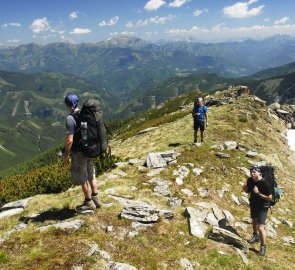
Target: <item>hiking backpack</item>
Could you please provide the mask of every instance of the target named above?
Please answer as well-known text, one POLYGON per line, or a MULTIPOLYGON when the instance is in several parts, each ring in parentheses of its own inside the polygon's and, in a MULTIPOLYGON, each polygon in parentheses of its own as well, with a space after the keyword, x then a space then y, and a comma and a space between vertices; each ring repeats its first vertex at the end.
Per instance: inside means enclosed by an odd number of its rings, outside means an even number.
POLYGON ((265 181, 267 181, 271 188, 272 194, 272 200, 270 203, 271 206, 274 206, 280 199, 282 191, 278 186, 276 179, 274 175, 274 170, 273 166, 267 165, 269 166, 261 166, 260 168, 262 176, 265 181))
POLYGON ((71 114, 74 118, 76 122, 77 126, 74 136, 74 142, 77 146, 77 150, 83 153, 87 157, 95 158, 102 155, 107 149, 108 145, 106 129, 103 120, 101 105, 99 101, 94 99, 87 99, 83 105, 80 112, 71 114))

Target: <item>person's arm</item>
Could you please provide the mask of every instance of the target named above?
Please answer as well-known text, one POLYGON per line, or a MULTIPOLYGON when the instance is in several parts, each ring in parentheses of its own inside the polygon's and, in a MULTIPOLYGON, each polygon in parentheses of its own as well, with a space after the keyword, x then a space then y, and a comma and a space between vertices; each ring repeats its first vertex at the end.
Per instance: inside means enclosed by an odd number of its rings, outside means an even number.
POLYGON ((207 110, 205 115, 206 121, 206 126, 208 126, 208 114, 207 110))
POLYGON ((69 160, 70 152, 72 146, 73 140, 73 135, 70 134, 66 136, 65 145, 65 151, 63 161, 65 166, 66 165, 67 165, 69 160))
POLYGON ((269 195, 265 195, 259 192, 258 188, 257 187, 256 185, 253 190, 253 192, 259 196, 261 198, 266 201, 270 202, 272 200, 272 196, 271 194, 269 195))

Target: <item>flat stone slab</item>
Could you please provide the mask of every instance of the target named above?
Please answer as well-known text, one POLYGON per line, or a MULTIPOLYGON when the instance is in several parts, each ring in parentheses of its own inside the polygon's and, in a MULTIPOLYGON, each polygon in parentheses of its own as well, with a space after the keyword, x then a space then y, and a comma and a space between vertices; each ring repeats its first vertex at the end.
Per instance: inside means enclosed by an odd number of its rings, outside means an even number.
POLYGON ((227 230, 214 226, 211 233, 209 234, 209 238, 215 241, 220 242, 227 244, 233 245, 234 246, 245 251, 246 252, 248 252, 250 245, 246 240, 235 234, 227 230))
POLYGON ((112 198, 116 200, 124 206, 124 207, 121 213, 121 217, 124 218, 143 223, 154 223, 159 221, 160 217, 167 218, 165 219, 170 219, 174 217, 174 215, 173 211, 169 210, 163 210, 158 208, 157 206, 149 204, 145 202, 125 199, 120 197, 113 196, 109 196, 112 198))
POLYGON ((160 153, 149 153, 146 160, 146 164, 148 168, 152 168, 154 169, 159 168, 163 168, 167 166, 167 164, 165 160, 162 157, 160 153))
POLYGON ((225 153, 219 152, 215 154, 217 157, 222 158, 230 158, 230 155, 225 153))
POLYGON ((66 230, 78 230, 83 226, 84 222, 84 221, 80 219, 76 219, 78 220, 75 220, 63 222, 58 223, 50 225, 39 227, 39 230, 42 232, 47 230, 53 227, 57 229, 66 230))
POLYGON ((139 135, 142 134, 152 131, 156 129, 156 127, 149 127, 151 128, 147 128, 138 132, 139 135))
POLYGON ((24 208, 12 208, 12 209, 1 212, 0 213, 0 219, 2 218, 11 216, 19 214, 23 212, 24 210, 24 208))
POLYGON ((128 264, 115 262, 110 262, 108 266, 108 270, 136 270, 138 269, 128 264))
POLYGON ((206 211, 201 211, 201 210, 190 207, 187 207, 184 212, 185 216, 189 219, 189 226, 190 234, 192 235, 200 238, 204 238, 208 227, 204 222, 207 216, 208 212, 206 211))
POLYGON ((234 150, 238 147, 238 143, 234 141, 228 141, 224 142, 224 144, 227 150, 234 150))
POLYGON ((3 211, 4 211, 17 208, 23 208, 23 209, 27 206, 28 202, 33 198, 31 197, 29 198, 28 198, 12 202, 6 204, 2 206, 0 210, 3 211))

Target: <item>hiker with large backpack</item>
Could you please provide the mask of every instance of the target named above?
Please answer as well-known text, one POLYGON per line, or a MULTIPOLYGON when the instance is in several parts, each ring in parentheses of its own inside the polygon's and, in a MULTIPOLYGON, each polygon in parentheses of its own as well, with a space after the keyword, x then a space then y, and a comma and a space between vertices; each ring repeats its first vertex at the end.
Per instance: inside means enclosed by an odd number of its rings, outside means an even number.
POLYGON ((78 96, 75 94, 68 94, 65 98, 65 103, 69 112, 69 114, 66 119, 66 134, 64 158, 63 157, 64 165, 69 164, 69 158, 71 155, 71 174, 73 183, 81 185, 85 198, 84 202, 75 209, 80 212, 91 210, 101 207, 101 203, 98 196, 98 193, 93 162, 93 158, 100 156, 107 150, 107 136, 105 127, 103 121, 101 106, 99 101, 92 99, 88 99, 84 104, 80 111, 78 107, 78 96))
POLYGON ((262 176, 261 168, 256 165, 252 165, 250 171, 251 177, 248 178, 246 183, 243 187, 243 191, 250 194, 250 211, 252 220, 253 234, 252 238, 247 242, 251 244, 260 242, 261 244, 259 254, 261 256, 265 256, 266 250, 266 239, 265 226, 267 215, 268 209, 270 208, 272 199, 272 190, 270 184, 262 176))

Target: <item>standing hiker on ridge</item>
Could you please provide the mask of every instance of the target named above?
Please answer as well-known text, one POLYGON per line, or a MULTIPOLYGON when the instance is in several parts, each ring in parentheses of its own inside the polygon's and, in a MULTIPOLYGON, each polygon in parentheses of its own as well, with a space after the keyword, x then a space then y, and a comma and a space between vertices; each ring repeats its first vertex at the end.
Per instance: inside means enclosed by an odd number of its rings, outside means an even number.
POLYGON ((270 185, 262 177, 260 166, 254 165, 250 169, 251 177, 247 178, 247 183, 243 187, 243 191, 250 194, 250 210, 252 221, 253 230, 253 234, 252 238, 247 243, 252 244, 259 242, 261 243, 259 254, 261 256, 265 256, 266 250, 266 239, 265 226, 267 215, 268 210, 270 206, 270 203, 272 199, 272 193, 270 185))
POLYGON ((198 129, 200 128, 201 138, 201 142, 203 145, 204 141, 204 136, 205 126, 208 127, 208 109, 203 103, 203 99, 201 98, 197 98, 196 102, 195 102, 192 114, 194 121, 194 144, 198 143, 197 142, 198 133, 198 129))
POLYGON ((98 195, 97 186, 92 158, 86 157, 83 153, 79 151, 79 144, 81 140, 81 129, 78 124, 77 121, 80 114, 80 110, 78 108, 78 96, 74 94, 68 94, 64 101, 67 107, 69 114, 66 119, 66 130, 65 151, 64 155, 63 160, 65 167, 69 162, 69 158, 71 154, 71 170, 72 180, 74 184, 80 184, 85 197, 84 203, 76 207, 76 210, 79 212, 90 210, 94 210, 102 205, 101 204, 98 195))

